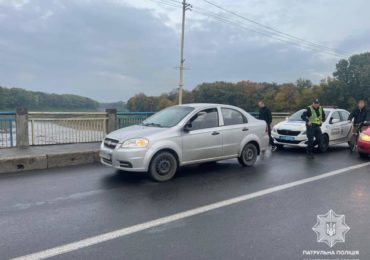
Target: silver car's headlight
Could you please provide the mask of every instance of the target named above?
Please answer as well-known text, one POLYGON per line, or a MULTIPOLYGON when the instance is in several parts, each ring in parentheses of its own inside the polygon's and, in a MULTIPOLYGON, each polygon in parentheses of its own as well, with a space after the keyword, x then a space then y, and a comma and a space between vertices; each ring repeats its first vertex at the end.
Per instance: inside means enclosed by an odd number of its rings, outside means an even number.
POLYGON ((302 131, 301 134, 304 135, 308 132, 305 130, 306 131, 302 131))
POLYGON ((272 130, 272 132, 276 133, 277 132, 277 128, 275 126, 272 130))
POLYGON ((144 148, 148 146, 149 142, 147 139, 143 138, 138 138, 134 139, 130 139, 125 141, 121 146, 121 148, 144 148))

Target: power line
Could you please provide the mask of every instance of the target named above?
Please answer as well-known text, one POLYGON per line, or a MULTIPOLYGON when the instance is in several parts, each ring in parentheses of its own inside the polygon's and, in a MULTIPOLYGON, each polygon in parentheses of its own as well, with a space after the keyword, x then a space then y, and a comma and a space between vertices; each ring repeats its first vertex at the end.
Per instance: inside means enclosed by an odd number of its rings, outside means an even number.
POLYGON ((179 4, 182 4, 182 2, 174 0, 166 0, 168 1, 179 4))
POLYGON ((278 30, 270 26, 265 25, 255 20, 241 15, 235 12, 222 7, 221 6, 209 1, 210 0, 201 0, 208 4, 213 6, 227 13, 229 13, 237 17, 254 24, 268 30, 280 35, 282 35, 295 40, 318 47, 337 53, 346 54, 351 54, 350 52, 344 51, 340 51, 315 42, 304 39, 278 30))
POLYGON ((218 21, 246 30, 262 35, 266 37, 272 38, 276 40, 290 44, 296 45, 296 46, 312 50, 313 51, 319 52, 338 57, 339 58, 345 58, 345 56, 337 54, 336 52, 330 51, 325 50, 318 47, 303 43, 291 40, 291 39, 279 35, 275 35, 268 32, 259 30, 249 27, 245 26, 243 22, 242 24, 238 22, 212 12, 207 11, 203 11, 197 10, 197 7, 194 7, 192 11, 212 18, 218 21))
POLYGON ((154 2, 155 2, 159 4, 168 6, 177 8, 181 7, 181 3, 174 0, 173 1, 169 0, 165 1, 166 0, 148 0, 154 2), (174 3, 178 3, 180 5, 178 5, 174 3), (170 1, 172 2, 167 2, 170 1))
MULTIPOLYGON (((230 11, 218 5, 214 4, 207 0, 202 0, 220 9, 224 12, 229 13, 238 18, 238 21, 220 14, 218 13, 212 12, 207 9, 199 7, 193 7, 193 11, 202 15, 210 17, 218 21, 223 23, 241 28, 241 29, 250 31, 264 36, 270 38, 286 43, 290 44, 307 49, 317 52, 323 53, 340 58, 346 58, 345 56, 339 53, 335 50, 326 46, 319 44, 314 43, 279 31, 271 27, 267 26, 248 18, 242 16, 232 11, 230 11), (249 21, 253 21, 254 24, 259 25, 260 28, 252 28, 246 25, 245 21, 249 21), (244 21, 240 21, 239 18, 243 18, 244 21)), ((159 4, 173 7, 178 8, 182 6, 181 2, 174 0, 150 0, 159 4)))

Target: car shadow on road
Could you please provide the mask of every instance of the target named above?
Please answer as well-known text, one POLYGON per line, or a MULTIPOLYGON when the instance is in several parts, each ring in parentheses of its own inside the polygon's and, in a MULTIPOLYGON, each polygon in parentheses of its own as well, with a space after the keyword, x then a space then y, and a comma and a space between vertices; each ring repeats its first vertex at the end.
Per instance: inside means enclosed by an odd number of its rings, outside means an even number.
POLYGON ((203 183, 225 181, 233 181, 236 177, 240 180, 245 178, 252 179, 263 172, 265 167, 263 164, 253 167, 243 167, 235 160, 226 160, 228 161, 206 163, 180 167, 173 180, 163 183, 159 183, 152 180, 147 173, 126 172, 117 170, 106 176, 102 179, 104 187, 109 188, 136 186, 152 186, 159 185, 163 186, 172 185, 179 185, 183 184, 190 185, 196 183, 203 183))
POLYGON ((130 184, 135 185, 142 184, 148 182, 148 175, 145 173, 128 172, 119 170, 114 170, 111 172, 113 173, 108 175, 103 178, 103 182, 104 186, 109 187, 117 187, 123 185, 121 184, 130 185, 130 184))
MULTIPOLYGON (((321 153, 317 148, 315 150, 314 148, 314 153, 317 154, 327 154, 343 152, 349 152, 347 153, 351 154, 351 152, 348 146, 349 145, 334 145, 336 146, 332 146, 328 147, 328 149, 325 153, 321 153)), ((291 147, 287 146, 276 151, 275 153, 282 154, 305 154, 306 152, 306 148, 295 147, 291 147)))
MULTIPOLYGON (((158 185, 164 186, 178 184, 188 184, 202 182, 233 181, 237 178, 241 181, 253 181, 262 177, 271 171, 271 166, 275 166, 283 160, 286 160, 288 163, 296 157, 306 158, 306 150, 303 148, 288 147, 273 153, 269 151, 257 161, 256 165, 252 167, 243 167, 234 159, 230 160, 192 165, 180 167, 175 177, 166 184, 153 181, 148 174, 144 173, 128 172, 117 170, 112 170, 112 174, 105 176, 102 183, 106 187, 113 187, 149 185, 153 186, 158 185)), ((335 160, 337 154, 346 153, 348 156, 361 162, 365 162, 369 160, 359 158, 358 154, 354 152, 350 153, 348 146, 344 145, 339 145, 335 146, 331 146, 326 153, 315 152, 317 159, 322 158, 325 160, 335 160)), ((307 167, 312 165, 311 160, 302 160, 303 166, 307 167)), ((321 167, 319 164, 317 167, 321 167)))

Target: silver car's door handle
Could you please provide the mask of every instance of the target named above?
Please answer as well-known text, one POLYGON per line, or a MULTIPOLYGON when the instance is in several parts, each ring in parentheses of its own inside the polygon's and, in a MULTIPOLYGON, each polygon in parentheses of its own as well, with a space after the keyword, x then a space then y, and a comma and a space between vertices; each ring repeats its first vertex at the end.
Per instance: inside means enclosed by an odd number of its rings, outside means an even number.
POLYGON ((220 133, 216 131, 212 132, 212 135, 219 135, 220 133))
POLYGON ((243 131, 248 131, 250 129, 246 127, 241 130, 243 131))

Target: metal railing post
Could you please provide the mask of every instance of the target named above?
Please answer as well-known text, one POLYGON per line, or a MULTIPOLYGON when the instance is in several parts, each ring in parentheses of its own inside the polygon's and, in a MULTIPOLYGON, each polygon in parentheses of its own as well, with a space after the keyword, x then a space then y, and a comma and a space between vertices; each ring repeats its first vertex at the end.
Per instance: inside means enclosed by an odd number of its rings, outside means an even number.
POLYGON ((16 109, 16 143, 17 147, 27 147, 29 146, 29 142, 28 123, 28 112, 27 108, 19 107, 17 108, 16 109))
POLYGON ((34 120, 31 119, 31 127, 32 139, 32 143, 30 144, 35 145, 35 131, 34 126, 35 128, 34 120))
POLYGON ((13 137, 13 120, 10 119, 9 122, 10 138, 10 144, 12 148, 14 146, 13 137))
POLYGON ((105 136, 107 133, 107 129, 108 119, 107 118, 103 120, 103 132, 105 136))

